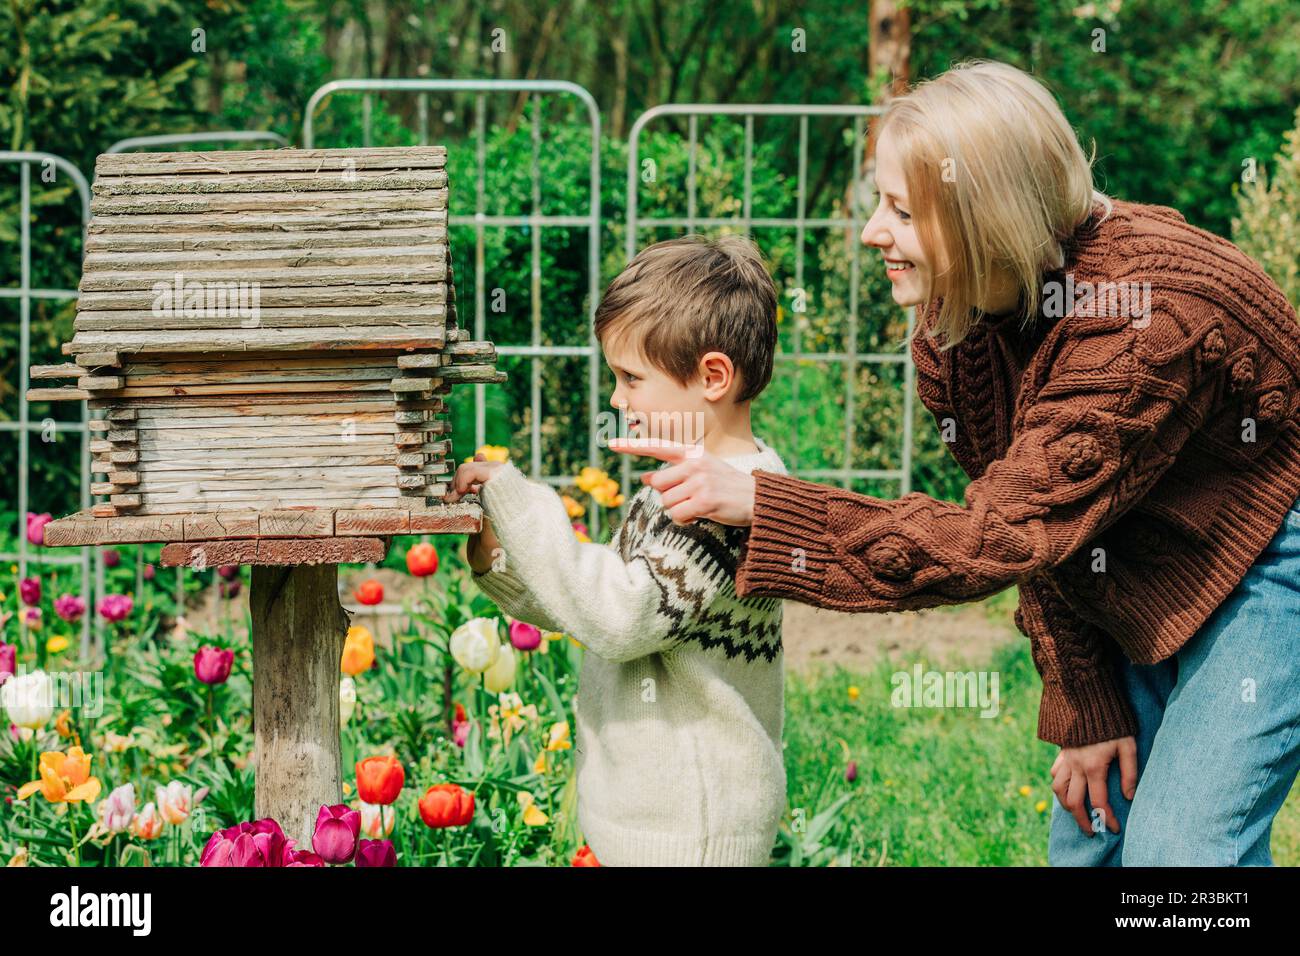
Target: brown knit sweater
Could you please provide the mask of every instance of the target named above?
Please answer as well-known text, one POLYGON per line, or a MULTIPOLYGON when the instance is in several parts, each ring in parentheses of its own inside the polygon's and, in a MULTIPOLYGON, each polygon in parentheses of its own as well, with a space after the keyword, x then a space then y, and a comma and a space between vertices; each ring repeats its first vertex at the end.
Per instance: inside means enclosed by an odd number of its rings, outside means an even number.
MULTIPOLYGON (((1100 208, 1065 242, 1065 264, 1043 276, 1047 282, 1150 282, 1149 316, 1072 300, 1064 319, 1039 313, 1026 331, 1019 320, 984 316, 969 337, 947 352, 922 333, 912 342, 919 394, 941 428, 956 436, 949 449, 971 478, 963 506, 914 493, 889 501, 758 470, 754 521, 737 570, 737 595, 776 596, 843 611, 885 611, 973 601, 1019 584, 1018 628, 1030 638, 1033 658, 1044 683, 1037 735, 1060 746, 1078 746, 1135 734, 1134 717, 1113 673, 1114 652, 1146 665, 1174 655, 1224 600, 1270 540, 1300 492, 1300 331, 1295 310, 1259 266, 1228 241, 1190 225, 1172 208, 1119 201, 1103 221, 1100 208)), ((938 299, 922 311, 921 328, 931 329, 938 299)))

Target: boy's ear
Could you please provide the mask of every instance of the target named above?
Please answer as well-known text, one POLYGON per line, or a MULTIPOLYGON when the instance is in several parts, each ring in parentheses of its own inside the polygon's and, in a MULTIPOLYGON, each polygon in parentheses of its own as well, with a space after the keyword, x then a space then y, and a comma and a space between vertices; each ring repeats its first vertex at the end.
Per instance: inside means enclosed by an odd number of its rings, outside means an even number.
POLYGON ((711 401, 717 401, 724 397, 736 380, 736 373, 731 360, 725 353, 718 351, 711 351, 702 356, 699 363, 699 373, 704 385, 704 397, 711 401))

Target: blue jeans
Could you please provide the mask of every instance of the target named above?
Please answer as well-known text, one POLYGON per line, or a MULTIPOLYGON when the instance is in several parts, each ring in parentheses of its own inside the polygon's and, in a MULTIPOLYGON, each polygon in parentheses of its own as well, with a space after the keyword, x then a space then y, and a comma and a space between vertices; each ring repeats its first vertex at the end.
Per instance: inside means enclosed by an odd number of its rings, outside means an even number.
POLYGON ((1119 678, 1134 710, 1137 724, 1138 787, 1131 803, 1121 793, 1118 760, 1109 767, 1109 800, 1122 830, 1116 835, 1107 829, 1090 837, 1081 831, 1072 814, 1053 798, 1048 862, 1055 866, 1200 866, 1271 865, 1270 837, 1273 820, 1300 772, 1300 500, 1289 510, 1279 531, 1226 600, 1177 654, 1154 665, 1135 665, 1120 653, 1119 678))

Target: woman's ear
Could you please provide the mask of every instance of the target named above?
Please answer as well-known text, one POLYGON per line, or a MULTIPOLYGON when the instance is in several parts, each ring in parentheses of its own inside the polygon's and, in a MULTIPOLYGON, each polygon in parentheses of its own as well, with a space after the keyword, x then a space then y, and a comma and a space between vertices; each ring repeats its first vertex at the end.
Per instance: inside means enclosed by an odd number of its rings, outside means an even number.
POLYGON ((699 374, 704 386, 704 397, 711 401, 717 401, 724 397, 731 388, 736 379, 736 374, 731 359, 724 353, 717 351, 711 351, 702 356, 699 363, 699 374))

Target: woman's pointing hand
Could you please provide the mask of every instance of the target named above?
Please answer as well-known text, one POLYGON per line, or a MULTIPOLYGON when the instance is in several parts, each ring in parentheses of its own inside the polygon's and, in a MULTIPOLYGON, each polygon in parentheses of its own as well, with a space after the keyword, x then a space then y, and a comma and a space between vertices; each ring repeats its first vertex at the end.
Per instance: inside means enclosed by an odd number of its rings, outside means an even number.
POLYGON ((752 525, 756 483, 753 476, 736 468, 697 445, 687 445, 650 438, 619 438, 610 441, 609 448, 617 453, 643 455, 669 463, 669 467, 643 475, 641 481, 660 492, 665 511, 676 524, 688 524, 701 518, 727 525, 746 527, 752 525))

